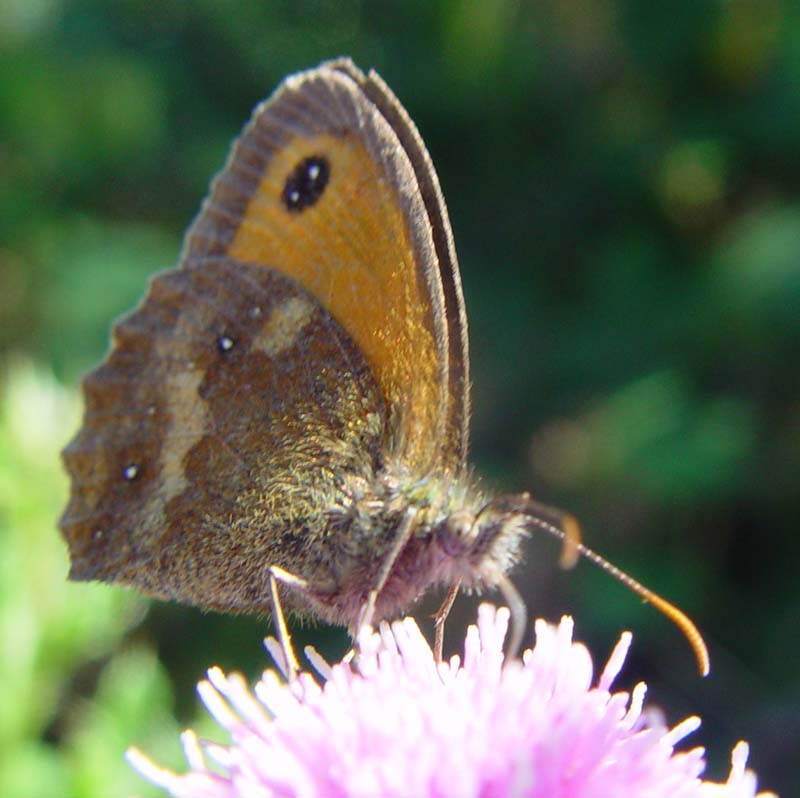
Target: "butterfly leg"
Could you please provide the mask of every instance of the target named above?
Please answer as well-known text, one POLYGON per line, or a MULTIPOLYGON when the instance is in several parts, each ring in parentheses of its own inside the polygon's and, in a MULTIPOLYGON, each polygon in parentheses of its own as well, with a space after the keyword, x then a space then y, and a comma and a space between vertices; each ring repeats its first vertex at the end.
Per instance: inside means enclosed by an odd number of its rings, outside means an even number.
POLYGON ((510 636, 507 642, 505 655, 508 660, 517 657, 525 635, 527 623, 527 610, 524 600, 508 577, 501 573, 497 585, 510 610, 511 629, 510 636))
POLYGON ((443 661, 443 647, 444 625, 461 587, 461 580, 458 580, 450 589, 442 604, 434 615, 434 657, 437 664, 443 661))
POLYGON ((377 579, 361 611, 359 620, 356 629, 356 645, 361 632, 367 628, 372 626, 378 597, 386 582, 400 554, 412 536, 414 531, 415 509, 409 509, 401 521, 391 548, 383 560, 377 579))
POLYGON ((308 589, 307 583, 303 580, 276 566, 269 567, 270 593, 274 623, 284 660, 287 680, 293 683, 299 669, 299 664, 294 651, 283 611, 278 588, 278 582, 300 589, 308 589))

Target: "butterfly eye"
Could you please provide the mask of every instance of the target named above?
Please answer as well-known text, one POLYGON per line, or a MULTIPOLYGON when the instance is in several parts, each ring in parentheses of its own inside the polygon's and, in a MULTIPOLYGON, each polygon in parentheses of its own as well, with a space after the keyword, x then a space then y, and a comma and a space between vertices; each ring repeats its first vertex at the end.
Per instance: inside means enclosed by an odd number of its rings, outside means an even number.
POLYGON ((286 180, 282 194, 282 200, 288 211, 297 212, 314 205, 322 195, 328 183, 330 172, 329 164, 326 158, 319 156, 312 156, 304 159, 293 170, 286 180))
POLYGON ((470 513, 466 511, 455 511, 447 519, 447 525, 449 533, 455 538, 466 543, 470 542, 470 539, 474 537, 475 521, 475 517, 470 513))

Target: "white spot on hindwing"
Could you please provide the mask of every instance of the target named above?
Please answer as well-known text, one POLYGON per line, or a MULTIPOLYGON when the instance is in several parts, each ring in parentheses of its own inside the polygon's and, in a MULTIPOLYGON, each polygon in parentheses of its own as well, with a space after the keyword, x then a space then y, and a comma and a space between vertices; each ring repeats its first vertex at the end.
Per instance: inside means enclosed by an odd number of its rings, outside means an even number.
POLYGON ((235 342, 230 336, 222 335, 217 338, 217 344, 220 352, 225 353, 233 349, 235 342))
POLYGON ((133 463, 126 466, 123 470, 123 476, 126 481, 132 481, 136 479, 139 475, 141 470, 138 464, 133 463))

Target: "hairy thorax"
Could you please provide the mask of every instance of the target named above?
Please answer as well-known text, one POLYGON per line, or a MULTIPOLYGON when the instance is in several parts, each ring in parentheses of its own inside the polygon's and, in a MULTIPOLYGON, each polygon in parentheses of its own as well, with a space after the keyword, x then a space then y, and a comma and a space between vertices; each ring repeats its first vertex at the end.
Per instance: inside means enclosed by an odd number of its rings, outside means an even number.
POLYGON ((303 558, 309 570, 301 575, 308 583, 308 590, 289 589, 286 604, 298 611, 311 604, 315 613, 328 620, 353 627, 382 568, 396 545, 402 544, 376 602, 376 618, 391 618, 417 600, 429 587, 460 584, 469 589, 492 587, 516 563, 522 530, 514 517, 495 515, 485 496, 475 488, 469 477, 456 478, 442 473, 415 478, 401 464, 390 460, 375 472, 349 473, 336 480, 337 489, 328 502, 317 504, 328 508, 315 519, 319 526, 310 536, 321 541, 315 557, 303 558))

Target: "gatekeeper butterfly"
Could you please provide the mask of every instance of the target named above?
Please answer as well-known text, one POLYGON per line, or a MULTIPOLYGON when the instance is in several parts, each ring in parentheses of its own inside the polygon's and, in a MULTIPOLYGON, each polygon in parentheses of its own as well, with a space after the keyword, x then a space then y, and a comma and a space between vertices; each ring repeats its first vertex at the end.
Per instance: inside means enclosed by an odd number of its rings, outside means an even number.
POLYGON ((701 637, 687 617, 581 544, 572 517, 535 503, 528 495, 492 497, 477 488, 466 466, 469 408, 467 322, 451 228, 436 172, 414 123, 377 73, 363 74, 346 58, 289 77, 254 111, 186 236, 177 269, 154 276, 142 304, 114 325, 109 355, 83 382, 85 412, 82 428, 62 453, 73 489, 60 525, 71 555, 70 579, 129 584, 152 596, 232 613, 267 613, 272 605, 269 574, 279 576, 288 608, 355 629, 360 621, 397 615, 433 585, 470 589, 500 588, 512 607, 515 641, 520 640, 526 612, 508 577, 528 532, 541 529, 565 538, 564 559, 584 553, 670 615, 690 638, 704 672, 709 668, 701 637))

